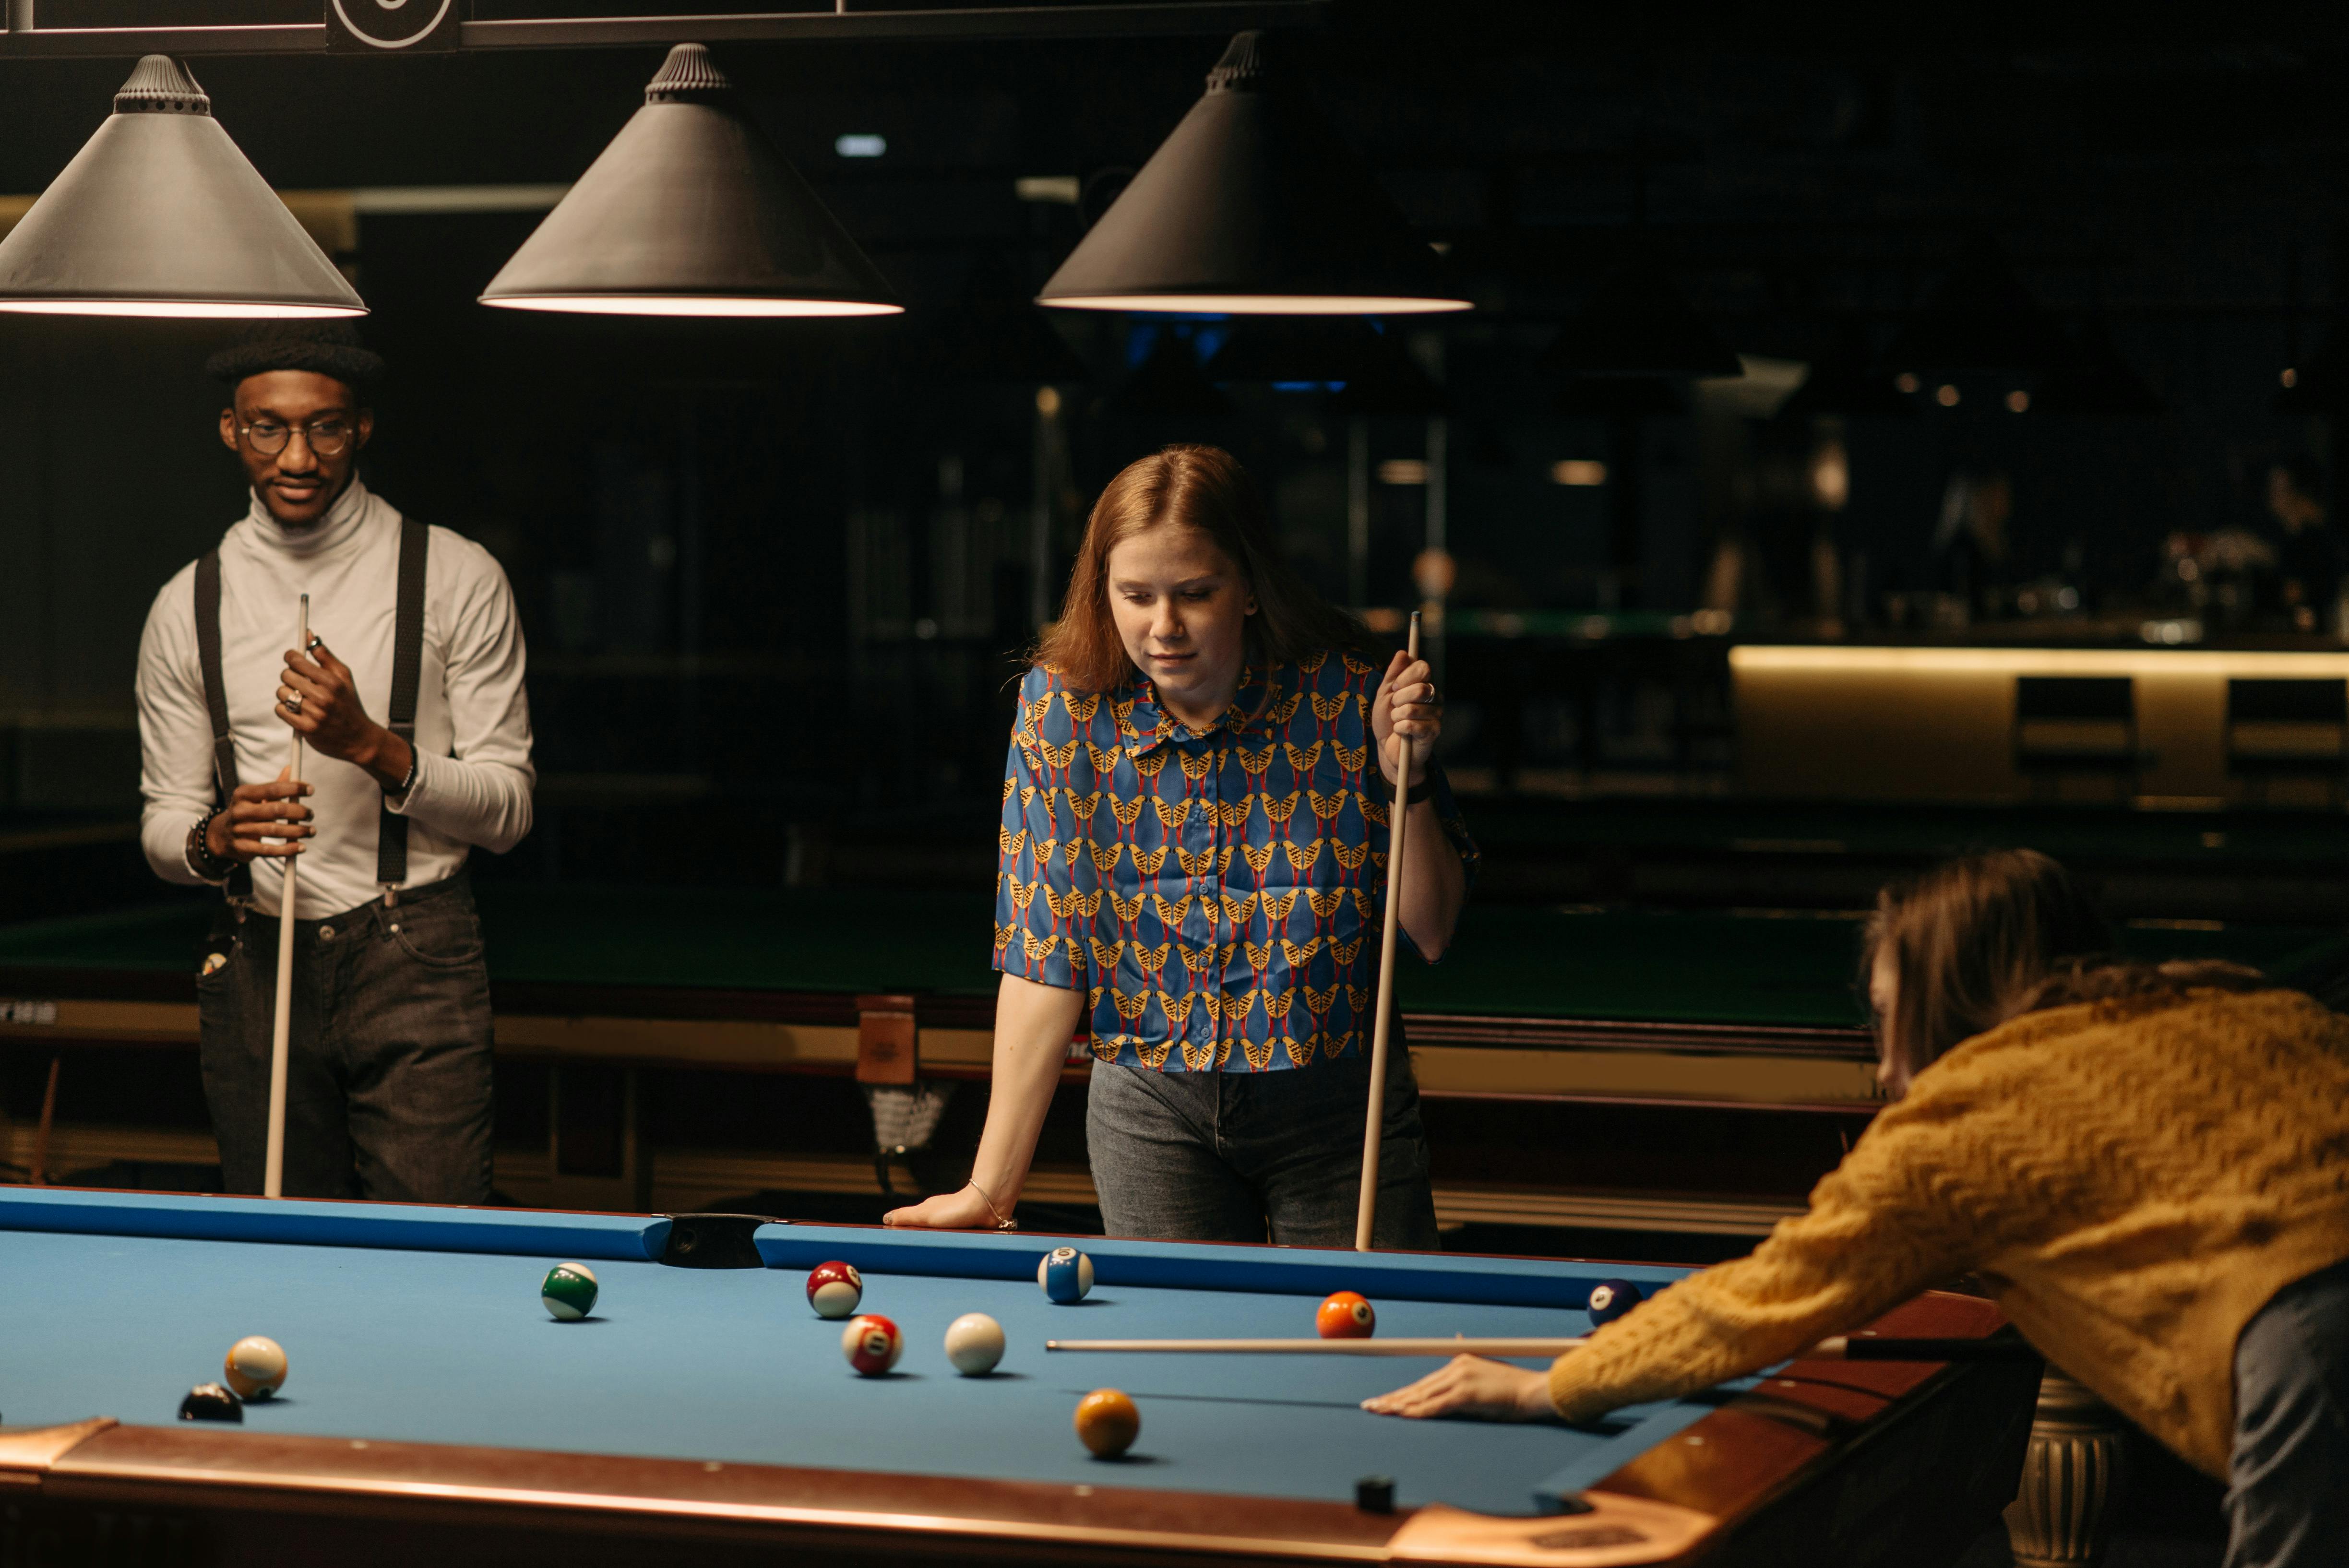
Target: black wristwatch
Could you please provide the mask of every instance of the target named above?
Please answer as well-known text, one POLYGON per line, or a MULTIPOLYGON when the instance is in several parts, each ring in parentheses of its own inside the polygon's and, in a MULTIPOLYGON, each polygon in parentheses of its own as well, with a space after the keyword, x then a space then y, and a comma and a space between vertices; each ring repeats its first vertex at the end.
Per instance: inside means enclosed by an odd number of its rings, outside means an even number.
POLYGON ((1406 806, 1412 806, 1432 799, 1434 788, 1432 774, 1417 784, 1410 787, 1405 795, 1406 806))
POLYGON ((225 809, 216 804, 197 820, 190 830, 183 857, 190 869, 201 881, 215 885, 224 884, 234 872, 237 862, 232 858, 215 856, 209 849, 208 835, 210 823, 225 809))

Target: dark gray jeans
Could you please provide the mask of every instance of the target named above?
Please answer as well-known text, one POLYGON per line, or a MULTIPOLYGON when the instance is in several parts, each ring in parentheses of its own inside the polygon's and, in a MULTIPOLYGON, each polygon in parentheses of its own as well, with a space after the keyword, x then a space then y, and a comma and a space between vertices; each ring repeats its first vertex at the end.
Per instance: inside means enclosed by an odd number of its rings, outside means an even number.
MULTIPOLYGON (((467 878, 402 891, 396 907, 378 901, 323 920, 295 923, 284 1189, 285 1195, 473 1204, 488 1201, 492 1131, 492 1020, 481 933, 467 878)), ((228 962, 198 980, 202 1068, 229 1192, 260 1192, 264 1182, 279 923, 274 916, 227 911, 207 949, 228 962)))
POLYGON ((2349 1561, 2349 1259, 2286 1286, 2243 1328, 2235 1353, 2236 1430, 2226 1502, 2231 1526, 2226 1568, 2314 1568, 2349 1561))
MULTIPOLYGON (((1340 1247, 1354 1245, 1369 1078, 1368 1060, 1359 1058, 1262 1073, 1158 1072, 1095 1062, 1091 1074, 1087 1121, 1089 1153, 1105 1228, 1111 1236, 1340 1247)), ((1439 1250, 1417 1090, 1403 1050, 1393 1050, 1383 1119, 1375 1244, 1389 1249, 1439 1250)))

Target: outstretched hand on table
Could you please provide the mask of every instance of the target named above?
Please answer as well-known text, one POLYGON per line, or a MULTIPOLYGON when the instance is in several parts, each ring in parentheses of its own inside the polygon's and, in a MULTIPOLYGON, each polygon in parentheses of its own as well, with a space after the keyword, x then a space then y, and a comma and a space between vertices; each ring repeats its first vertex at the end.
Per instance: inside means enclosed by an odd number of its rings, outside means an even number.
POLYGON ((1525 1369, 1496 1360, 1464 1355, 1454 1357, 1447 1365, 1400 1390, 1362 1401, 1362 1408, 1373 1413, 1414 1418, 1448 1417, 1511 1421, 1554 1418, 1557 1413, 1549 1397, 1547 1369, 1525 1369))
POLYGON ((996 1218, 978 1193, 968 1185, 957 1191, 934 1195, 918 1203, 890 1211, 884 1215, 883 1223, 889 1227, 987 1231, 996 1229, 996 1218))

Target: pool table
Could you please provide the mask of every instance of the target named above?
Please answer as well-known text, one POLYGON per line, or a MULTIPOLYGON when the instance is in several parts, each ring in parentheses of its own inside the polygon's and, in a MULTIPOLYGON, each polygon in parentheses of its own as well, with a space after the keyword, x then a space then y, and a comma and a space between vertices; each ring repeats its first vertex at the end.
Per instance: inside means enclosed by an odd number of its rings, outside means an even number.
MULTIPOLYGON (((655 1561, 691 1542, 700 1562, 982 1559, 1095 1563, 1466 1563, 1584 1568, 1660 1562, 1930 1564, 1953 1559, 2015 1494, 2040 1369, 2030 1362, 1794 1362, 1689 1400, 1633 1408, 1593 1427, 1397 1421, 1355 1407, 1433 1364, 1392 1358, 1046 1354, 1046 1337, 1308 1336, 1321 1295, 1354 1287, 1376 1302, 1381 1335, 1557 1335, 1586 1332, 1585 1297, 1602 1274, 1660 1289, 1687 1271, 1653 1265, 1087 1240, 1099 1279, 1084 1304, 1052 1306, 1034 1281, 1043 1237, 898 1232, 691 1216, 675 1218, 12 1189, 1 1191, 0 1493, 15 1529, 179 1542, 187 1560, 491 1561, 655 1561), (807 1268, 837 1257, 864 1271, 864 1309, 893 1317, 907 1346, 893 1374, 860 1379, 802 1288, 807 1268), (217 1379, 227 1346, 257 1332, 284 1344, 291 1368, 282 1397, 245 1406, 242 1425, 173 1420, 190 1386, 217 1379), (1141 1439, 1122 1460, 1091 1459, 1071 1430, 1078 1396, 1101 1385, 1123 1387, 1142 1410, 1141 1439), (1010 1348, 992 1376, 956 1377, 939 1345, 947 1322, 976 1309, 1000 1320, 1010 1348), (536 1299, 543 1271, 567 1259, 596 1270, 603 1291, 585 1322, 556 1323, 536 1299), (1358 1505, 1357 1480, 1392 1478, 1392 1511, 1358 1505)), ((2002 1326, 1987 1301, 1931 1292, 1878 1321, 1878 1333, 1971 1338, 2002 1326)))

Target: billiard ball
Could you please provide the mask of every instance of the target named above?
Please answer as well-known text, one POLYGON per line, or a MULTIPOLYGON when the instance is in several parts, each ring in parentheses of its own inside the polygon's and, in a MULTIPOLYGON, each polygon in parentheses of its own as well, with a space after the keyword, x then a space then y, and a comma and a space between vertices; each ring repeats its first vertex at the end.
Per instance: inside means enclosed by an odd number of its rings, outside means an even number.
POLYGON ((852 1318, 844 1327, 842 1342, 843 1352, 851 1366, 863 1377, 879 1377, 892 1369, 902 1353, 902 1336, 892 1319, 875 1315, 864 1315, 852 1318))
POLYGON ((819 1316, 828 1319, 840 1319, 851 1316, 862 1300, 862 1274, 853 1265, 836 1261, 821 1264, 808 1274, 806 1284, 809 1302, 819 1316))
POLYGON ((1369 1337, 1374 1333, 1375 1314, 1371 1303, 1356 1292, 1341 1291, 1330 1295, 1317 1309, 1316 1325, 1319 1336, 1326 1339, 1369 1337))
POLYGON ((224 1360, 225 1382, 242 1400, 252 1401, 269 1398, 282 1387, 287 1373, 287 1359, 285 1351, 276 1342, 264 1336, 254 1336, 238 1340, 230 1349, 224 1360))
POLYGON ((542 1303, 555 1320, 567 1322, 583 1320, 592 1312, 600 1291, 596 1276, 586 1265, 566 1262, 550 1270, 542 1283, 542 1303))
POLYGON ((1124 1453, 1139 1435, 1140 1416, 1132 1399, 1123 1392, 1110 1387, 1092 1391, 1081 1399, 1074 1412, 1074 1429, 1085 1447, 1098 1458, 1114 1458, 1124 1453))
POLYGON ((1000 1361, 1005 1350, 1005 1335, 999 1324, 988 1315, 970 1312, 957 1318, 947 1330, 944 1344, 947 1359, 959 1374, 971 1377, 982 1376, 992 1371, 1000 1361))
POLYGON ((193 1387, 179 1406, 179 1418, 182 1420, 241 1423, 243 1419, 243 1404, 231 1390, 218 1384, 203 1384, 193 1387))
POLYGON ((1589 1294, 1587 1310, 1593 1326, 1610 1323, 1625 1315, 1644 1298, 1636 1284, 1622 1280, 1602 1280, 1594 1286, 1589 1294))
POLYGON ((1085 1297, 1092 1288, 1094 1278, 1093 1266, 1090 1257, 1071 1246, 1056 1247, 1040 1261, 1037 1275, 1038 1283, 1051 1302, 1061 1305, 1072 1304, 1085 1297))

